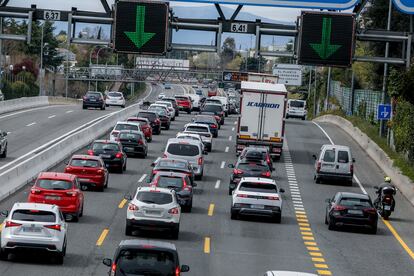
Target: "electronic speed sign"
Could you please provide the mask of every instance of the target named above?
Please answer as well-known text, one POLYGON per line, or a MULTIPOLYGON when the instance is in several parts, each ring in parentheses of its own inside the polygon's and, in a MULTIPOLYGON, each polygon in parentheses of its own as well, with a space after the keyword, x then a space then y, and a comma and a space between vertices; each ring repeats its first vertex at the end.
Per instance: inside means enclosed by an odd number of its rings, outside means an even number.
POLYGON ((298 61, 299 64, 320 65, 344 67, 348 67, 352 64, 353 47, 355 32, 355 18, 353 14, 334 13, 314 12, 302 12, 301 20, 300 39, 300 45, 298 61))
POLYGON ((168 17, 168 4, 164 2, 124 1, 117 1, 115 7, 115 24, 113 40, 114 40, 114 50, 118 52, 155 55, 163 55, 166 53, 168 17))

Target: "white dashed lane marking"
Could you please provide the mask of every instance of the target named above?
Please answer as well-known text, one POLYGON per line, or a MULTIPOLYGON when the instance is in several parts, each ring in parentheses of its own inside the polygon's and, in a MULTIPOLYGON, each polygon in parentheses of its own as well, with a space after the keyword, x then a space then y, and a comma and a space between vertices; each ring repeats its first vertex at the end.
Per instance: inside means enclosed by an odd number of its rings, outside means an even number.
POLYGON ((32 122, 32 123, 26 125, 27 127, 32 126, 36 124, 36 122, 32 122))

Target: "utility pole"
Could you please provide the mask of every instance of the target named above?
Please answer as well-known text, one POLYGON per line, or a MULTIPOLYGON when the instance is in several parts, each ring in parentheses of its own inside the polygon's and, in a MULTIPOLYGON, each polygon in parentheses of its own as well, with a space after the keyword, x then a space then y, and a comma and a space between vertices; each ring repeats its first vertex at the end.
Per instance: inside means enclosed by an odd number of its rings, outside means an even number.
POLYGON ((330 88, 331 80, 331 67, 328 67, 328 71, 327 84, 326 92, 325 105, 325 111, 328 111, 329 99, 330 88))
POLYGON ((314 117, 318 116, 317 115, 317 110, 318 112, 317 103, 317 94, 318 96, 317 89, 317 68, 315 65, 315 78, 314 85, 315 89, 314 94, 314 107, 313 105, 314 111, 313 109, 314 117))
POLYGON ((42 96, 43 94, 43 74, 44 76, 43 67, 43 58, 44 40, 44 29, 45 21, 42 25, 41 32, 41 41, 40 66, 40 70, 39 87, 39 96, 42 96))

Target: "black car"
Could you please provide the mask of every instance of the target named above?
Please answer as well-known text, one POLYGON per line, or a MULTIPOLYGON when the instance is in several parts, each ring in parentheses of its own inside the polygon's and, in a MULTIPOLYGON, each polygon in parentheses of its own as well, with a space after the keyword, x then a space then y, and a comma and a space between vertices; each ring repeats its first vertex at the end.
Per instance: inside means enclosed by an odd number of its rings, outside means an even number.
POLYGON ((325 224, 327 224, 329 230, 335 230, 339 226, 349 225, 350 226, 359 226, 368 228, 372 234, 376 234, 377 230, 378 214, 369 196, 365 194, 346 192, 339 192, 332 198, 326 200, 327 204, 325 218, 325 224))
POLYGON ((191 269, 186 265, 180 265, 178 253, 174 244, 166 242, 150 240, 139 240, 136 239, 132 240, 122 240, 116 250, 113 260, 108 258, 103 259, 103 264, 109 267, 108 275, 113 276, 140 275, 173 276, 178 275, 182 272, 187 272, 191 269))
POLYGON ((208 104, 208 103, 204 105, 200 112, 200 114, 209 114, 213 113, 214 115, 219 117, 218 123, 219 121, 220 125, 224 125, 224 120, 225 114, 222 105, 216 104, 208 104))
POLYGON ((131 130, 121 130, 118 136, 118 139, 121 143, 124 151, 128 156, 131 155, 138 155, 144 158, 147 156, 148 149, 145 137, 143 137, 142 132, 131 130))
POLYGON ((214 117, 215 116, 207 115, 198 115, 192 120, 194 124, 195 123, 208 125, 211 133, 212 133, 213 137, 216 138, 218 137, 218 131, 219 125, 214 117))
POLYGON ((273 171, 274 169, 272 159, 270 155, 269 150, 267 147, 250 146, 245 148, 244 148, 242 152, 240 153, 239 160, 243 160, 245 162, 249 162, 249 161, 253 162, 256 161, 266 161, 269 166, 273 171))
POLYGON ((230 196, 235 188, 236 188, 242 177, 254 177, 271 178, 271 169, 268 164, 264 161, 259 162, 253 161, 255 162, 247 162, 243 160, 239 160, 236 165, 230 164, 227 166, 234 169, 230 178, 229 191, 230 196))
POLYGON ((83 95, 83 109, 87 109, 88 107, 99 108, 102 110, 105 110, 105 102, 103 94, 100 92, 88 91, 84 97, 83 95))
POLYGON ((157 112, 153 111, 140 111, 137 115, 136 117, 140 117, 147 118, 149 121, 153 131, 153 133, 159 135, 161 132, 161 121, 157 112))
POLYGON ((150 185, 153 185, 161 188, 165 188, 174 189, 176 193, 178 201, 183 211, 187 212, 191 212, 193 203, 193 185, 195 188, 196 184, 192 183, 188 175, 184 173, 170 172, 164 172, 160 171, 155 174, 152 181, 150 185))
POLYGON ((193 168, 190 163, 186 160, 179 159, 161 158, 156 159, 151 165, 153 168, 151 174, 151 179, 152 181, 154 175, 159 172, 161 171, 166 172, 174 172, 183 173, 189 176, 192 186, 194 182, 194 173, 193 168))
POLYGON ((161 122, 161 127, 164 127, 164 129, 168 130, 170 129, 171 119, 168 115, 166 111, 163 109, 158 108, 154 108, 149 110, 156 112, 158 115, 161 122))
POLYGON ((127 162, 127 157, 123 150, 122 144, 118 141, 102 140, 95 140, 91 145, 89 150, 86 152, 90 155, 100 156, 104 160, 105 166, 109 169, 115 169, 122 174, 126 170, 127 162))
POLYGON ((179 115, 179 110, 176 99, 173 97, 164 97, 163 96, 162 101, 166 101, 171 102, 175 111, 175 116, 178 117, 179 115))

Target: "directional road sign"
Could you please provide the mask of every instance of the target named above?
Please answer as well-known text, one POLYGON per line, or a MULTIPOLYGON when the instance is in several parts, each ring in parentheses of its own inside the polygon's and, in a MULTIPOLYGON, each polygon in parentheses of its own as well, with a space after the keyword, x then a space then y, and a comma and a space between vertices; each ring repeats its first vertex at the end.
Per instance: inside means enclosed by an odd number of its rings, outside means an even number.
POLYGON ((246 72, 239 72, 227 71, 223 71, 223 76, 222 80, 224 81, 235 82, 247 81, 248 79, 248 73, 246 72))
POLYGON ((391 118, 392 109, 390 104, 380 104, 378 105, 377 114, 377 119, 380 120, 390 120, 391 118))
POLYGON ((169 1, 190 2, 194 2, 209 3, 213 4, 217 3, 226 4, 238 4, 242 5, 265 6, 288 7, 298 8, 317 9, 342 10, 350 9, 355 6, 361 0, 171 0, 169 1))
POLYGON ((412 0, 393 0, 394 3, 399 10, 405 13, 412 14, 414 14, 414 1, 412 0))
POLYGON ((353 14, 314 12, 302 12, 301 22, 300 39, 299 62, 301 64, 336 66, 347 67, 351 65, 352 59, 355 24, 355 19, 353 14))
POLYGON ((115 51, 120 52, 142 54, 163 55, 166 51, 167 34, 168 12, 168 4, 164 2, 135 2, 117 1, 115 9, 115 20, 114 43, 114 47, 115 51))

